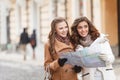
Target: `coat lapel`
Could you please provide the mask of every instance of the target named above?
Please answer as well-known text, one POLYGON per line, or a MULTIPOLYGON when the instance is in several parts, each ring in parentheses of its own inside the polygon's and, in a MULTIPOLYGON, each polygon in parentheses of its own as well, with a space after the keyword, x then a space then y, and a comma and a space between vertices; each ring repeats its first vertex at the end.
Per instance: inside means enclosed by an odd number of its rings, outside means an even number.
POLYGON ((68 45, 64 43, 59 41, 56 39, 55 42, 55 48, 56 52, 59 52, 67 48, 69 49, 73 49, 72 44, 68 45))

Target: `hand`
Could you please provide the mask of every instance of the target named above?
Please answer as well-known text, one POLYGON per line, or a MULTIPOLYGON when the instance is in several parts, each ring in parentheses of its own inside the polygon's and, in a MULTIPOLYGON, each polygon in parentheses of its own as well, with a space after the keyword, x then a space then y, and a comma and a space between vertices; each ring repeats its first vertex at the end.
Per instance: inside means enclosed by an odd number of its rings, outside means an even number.
POLYGON ((108 57, 107 54, 105 54, 101 53, 99 56, 101 60, 105 61, 106 63, 108 61, 108 57))
POLYGON ((59 58, 58 61, 58 63, 60 66, 61 67, 64 65, 67 60, 67 58, 59 58))
POLYGON ((72 69, 77 73, 81 72, 82 67, 80 66, 75 65, 72 69))
POLYGON ((82 45, 78 45, 75 50, 75 51, 79 51, 83 50, 83 46, 82 45))

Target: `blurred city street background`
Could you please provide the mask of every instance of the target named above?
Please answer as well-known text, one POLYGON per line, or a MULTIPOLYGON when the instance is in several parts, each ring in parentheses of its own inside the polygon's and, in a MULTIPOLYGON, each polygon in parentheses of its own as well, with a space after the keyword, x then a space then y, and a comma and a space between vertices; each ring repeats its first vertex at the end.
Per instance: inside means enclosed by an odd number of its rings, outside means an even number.
POLYGON ((115 70, 115 73, 117 77, 117 80, 120 80, 120 0, 0 0, 0 80, 44 80, 44 71, 43 67, 44 59, 44 43, 47 41, 48 35, 50 31, 50 24, 52 20, 56 17, 64 17, 68 22, 70 27, 75 18, 82 16, 84 16, 88 17, 99 31, 99 32, 110 35, 108 37, 111 47, 116 58, 115 62, 114 62, 113 66, 115 70), (36 30, 37 46, 35 50, 36 55, 36 59, 34 61, 32 58, 32 48, 30 44, 27 45, 27 49, 26 53, 27 55, 27 59, 25 60, 23 59, 23 55, 20 49, 19 50, 20 36, 21 32, 22 34, 23 28, 27 28, 29 37, 30 37, 34 29, 36 30))
MULTIPOLYGON (((23 59, 23 55, 18 52, 14 51, 11 52, 7 51, 1 51, 0 54, 0 80, 44 80, 44 69, 43 65, 44 61, 44 45, 42 44, 41 43, 38 47, 37 45, 36 52, 36 58, 34 61, 32 58, 32 53, 33 52, 29 51, 30 49, 30 45, 28 44, 27 48, 29 49, 27 55, 27 58, 25 62, 23 59)), ((118 80, 120 79, 120 59, 118 58, 117 57, 113 65, 113 66, 115 70, 115 72, 117 79, 118 80)))
POLYGON ((44 69, 43 65, 44 61, 43 44, 41 44, 38 46, 37 46, 35 51, 36 53, 36 58, 34 61, 32 58, 32 51, 29 50, 32 50, 30 45, 28 43, 27 48, 27 58, 25 62, 23 59, 23 54, 22 54, 18 51, 12 51, 10 52, 6 50, 7 51, 1 51, 0 54, 0 80, 45 80, 43 79, 44 77, 44 69))

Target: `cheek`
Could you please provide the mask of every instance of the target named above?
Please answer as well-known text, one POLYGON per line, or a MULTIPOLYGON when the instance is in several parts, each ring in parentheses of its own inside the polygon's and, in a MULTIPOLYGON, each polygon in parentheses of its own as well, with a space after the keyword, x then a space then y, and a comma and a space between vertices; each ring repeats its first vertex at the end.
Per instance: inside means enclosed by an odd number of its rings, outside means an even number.
POLYGON ((77 30, 78 35, 81 35, 81 31, 79 30, 77 30))
POLYGON ((66 32, 68 32, 68 28, 67 27, 66 32))
POLYGON ((81 30, 79 29, 76 31, 79 33, 81 33, 81 30))
POLYGON ((58 32, 57 30, 57 34, 61 34, 61 33, 60 29, 58 32))
POLYGON ((56 32, 58 34, 62 33, 61 32, 61 31, 57 29, 56 32))
POLYGON ((86 31, 89 31, 89 28, 87 28, 86 31))

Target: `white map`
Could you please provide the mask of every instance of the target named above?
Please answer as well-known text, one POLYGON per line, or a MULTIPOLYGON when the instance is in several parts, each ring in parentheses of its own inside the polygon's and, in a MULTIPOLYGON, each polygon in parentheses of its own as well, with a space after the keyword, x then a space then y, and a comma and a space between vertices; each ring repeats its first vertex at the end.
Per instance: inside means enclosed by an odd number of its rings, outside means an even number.
POLYGON ((67 64, 76 65, 84 67, 88 67, 90 68, 93 67, 91 68, 98 67, 105 67, 105 62, 100 59, 99 56, 101 53, 109 53, 108 50, 111 51, 111 50, 108 43, 106 39, 104 38, 100 39, 102 38, 100 38, 96 40, 91 44, 91 46, 83 48, 82 50, 74 52, 63 53, 60 57, 63 58, 67 58, 68 59, 66 63, 67 64))

